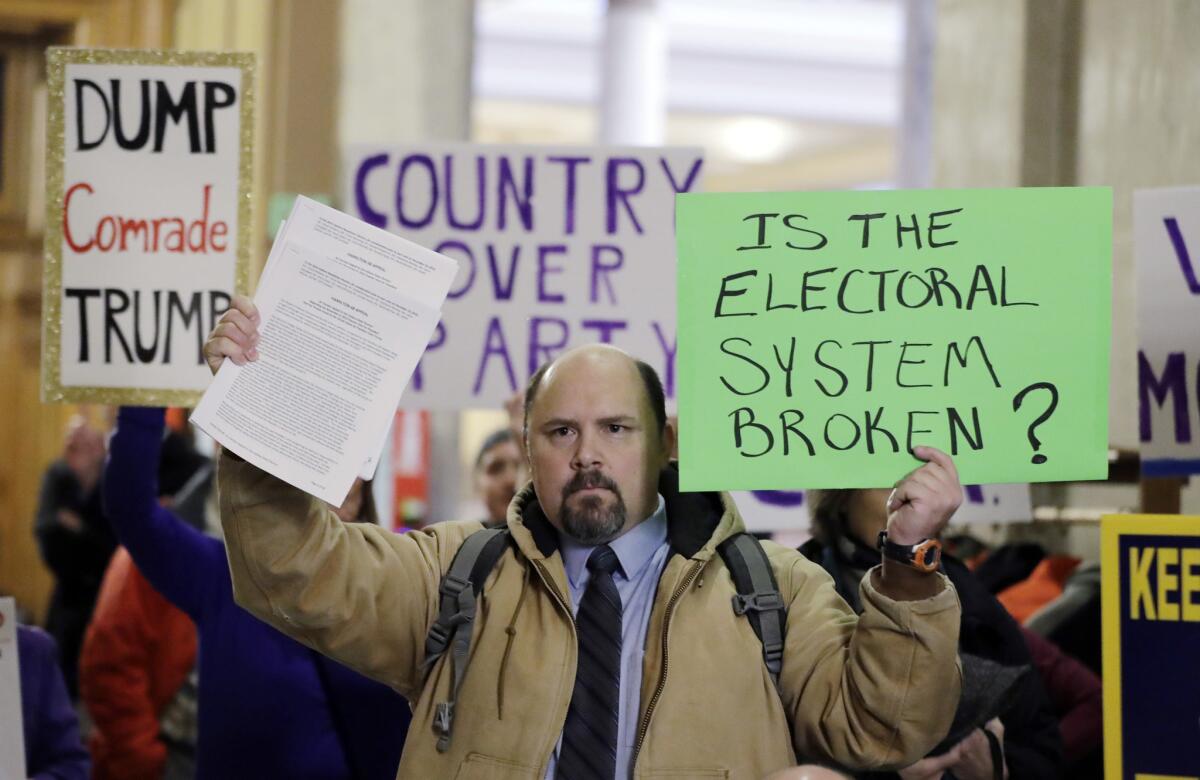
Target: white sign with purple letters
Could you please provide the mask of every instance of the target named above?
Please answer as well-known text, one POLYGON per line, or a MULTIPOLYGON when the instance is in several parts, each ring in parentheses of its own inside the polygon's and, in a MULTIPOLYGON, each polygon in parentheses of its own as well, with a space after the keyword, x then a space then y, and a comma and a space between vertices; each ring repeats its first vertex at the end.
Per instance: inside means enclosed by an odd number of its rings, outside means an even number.
POLYGON ((1138 355, 1137 360, 1138 400, 1138 424, 1142 473, 1147 476, 1173 476, 1200 473, 1200 282, 1200 187, 1141 190, 1134 193, 1134 242, 1137 288, 1138 355))
MULTIPOLYGON (((732 494, 748 530, 756 532, 789 532, 802 531, 809 528, 811 511, 805 491, 740 491, 732 494)), ((952 525, 983 523, 1003 523, 1027 521, 1033 517, 1029 484, 964 485, 963 502, 951 521, 952 525)))
POLYGON ((700 150, 679 148, 494 146, 462 144, 431 144, 416 146, 352 146, 346 151, 342 206, 346 212, 459 261, 459 273, 443 309, 443 318, 402 400, 403 407, 437 409, 498 408, 541 365, 570 347, 593 342, 611 343, 646 361, 660 373, 669 400, 675 396, 676 301, 674 219, 674 194, 699 189, 703 162, 700 150))

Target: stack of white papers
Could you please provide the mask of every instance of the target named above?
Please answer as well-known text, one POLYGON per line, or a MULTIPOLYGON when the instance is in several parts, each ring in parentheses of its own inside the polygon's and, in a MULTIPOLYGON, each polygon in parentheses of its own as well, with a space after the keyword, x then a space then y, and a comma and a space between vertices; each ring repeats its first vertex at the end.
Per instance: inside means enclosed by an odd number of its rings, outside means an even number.
POLYGON ((254 300, 261 316, 258 360, 239 367, 226 360, 192 415, 192 421, 222 445, 259 468, 335 506, 341 506, 356 476, 372 476, 398 402, 436 327, 443 304, 457 272, 456 261, 301 196, 274 242, 254 300))

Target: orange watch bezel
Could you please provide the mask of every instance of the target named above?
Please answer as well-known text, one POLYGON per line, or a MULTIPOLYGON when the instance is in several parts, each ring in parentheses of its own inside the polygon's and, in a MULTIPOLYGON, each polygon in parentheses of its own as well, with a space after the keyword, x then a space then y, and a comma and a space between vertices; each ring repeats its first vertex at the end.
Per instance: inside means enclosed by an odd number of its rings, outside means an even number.
POLYGON ((912 546, 912 559, 909 564, 920 571, 928 573, 936 572, 940 566, 942 544, 940 540, 931 538, 912 546), (927 562, 928 552, 932 549, 937 549, 937 554, 932 557, 932 563, 927 562))

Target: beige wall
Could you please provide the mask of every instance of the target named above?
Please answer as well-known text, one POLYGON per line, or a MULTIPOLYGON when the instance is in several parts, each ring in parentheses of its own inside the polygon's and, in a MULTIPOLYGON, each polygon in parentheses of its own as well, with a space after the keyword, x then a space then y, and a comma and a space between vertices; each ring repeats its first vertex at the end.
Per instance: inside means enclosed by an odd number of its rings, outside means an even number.
MULTIPOLYGON (((344 0, 342 11, 342 51, 337 108, 339 150, 350 144, 390 145, 420 142, 469 140, 471 79, 474 38, 474 0, 344 0)), ((467 446, 459 437, 463 433, 458 412, 434 412, 431 417, 430 517, 434 520, 457 519, 472 510, 470 471, 459 458, 459 451, 467 446)), ((471 440, 476 426, 468 424, 467 440, 471 440)), ((390 462, 383 460, 381 470, 390 462)))
MULTIPOLYGON (((1136 321, 1132 247, 1132 192, 1138 188, 1200 183, 1200 20, 1200 5, 1192 0, 1158 0, 1149 4, 1108 0, 939 0, 935 73, 934 186, 1100 185, 1114 188, 1114 224, 1110 442, 1136 449, 1136 321)), ((1131 509, 1138 506, 1136 485, 1076 484, 1035 488, 1035 503, 1131 509)), ((1094 555, 1095 529, 1054 531, 1059 547, 1094 555)), ((1189 487, 1183 493, 1183 512, 1200 513, 1200 489, 1189 487)))
POLYGON ((163 48, 171 45, 171 0, 0 0, 0 30, 10 57, 6 95, 9 101, 5 118, 6 191, 0 199, 0 378, 0 409, 4 410, 0 431, 0 591, 16 597, 21 607, 43 618, 52 581, 38 554, 33 535, 33 521, 40 478, 47 465, 60 455, 67 420, 78 411, 102 426, 105 418, 99 410, 66 405, 48 405, 40 403, 40 356, 43 204, 44 200, 44 122, 46 86, 43 52, 47 45, 62 45, 163 48))
POLYGON ((1077 181, 1080 185, 1110 185, 1114 191, 1114 280, 1111 437, 1114 442, 1136 447, 1136 316, 1132 242, 1132 192, 1139 188, 1200 184, 1200 4, 1190 0, 1159 0, 1149 3, 1127 3, 1116 0, 1091 0, 1085 7, 1077 181))

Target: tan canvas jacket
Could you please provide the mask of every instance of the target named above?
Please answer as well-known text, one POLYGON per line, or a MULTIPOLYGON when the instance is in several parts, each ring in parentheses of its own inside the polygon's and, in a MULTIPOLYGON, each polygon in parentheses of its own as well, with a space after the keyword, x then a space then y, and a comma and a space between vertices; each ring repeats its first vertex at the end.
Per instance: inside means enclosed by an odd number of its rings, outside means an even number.
MULTIPOLYGON (((376 526, 342 524, 323 503, 253 467, 224 455, 219 464, 220 503, 236 600, 277 629, 404 694, 412 704, 414 715, 397 777, 507 780, 542 778, 564 723, 574 682, 577 647, 567 582, 555 535, 528 485, 513 501, 507 519, 514 543, 496 563, 479 604, 469 666, 459 694, 450 749, 439 753, 432 725, 435 702, 446 700, 451 680, 447 653, 424 680, 421 665, 427 631, 437 616, 439 582, 464 538, 481 527, 478 522, 442 523, 418 532, 396 534, 376 526)), ((639 729, 633 774, 637 778, 758 778, 805 758, 861 768, 907 765, 925 755, 948 731, 961 689, 956 653, 960 616, 957 595, 947 580, 940 595, 920 602, 894 602, 871 587, 869 574, 861 587, 865 611, 858 618, 836 594, 829 575, 792 549, 764 543, 788 609, 785 652, 778 693, 765 669, 760 643, 747 620, 732 611, 733 582, 715 547, 744 526, 728 494, 678 493, 676 471, 668 469, 659 485, 667 506, 671 553, 659 583, 646 640, 639 729)))

